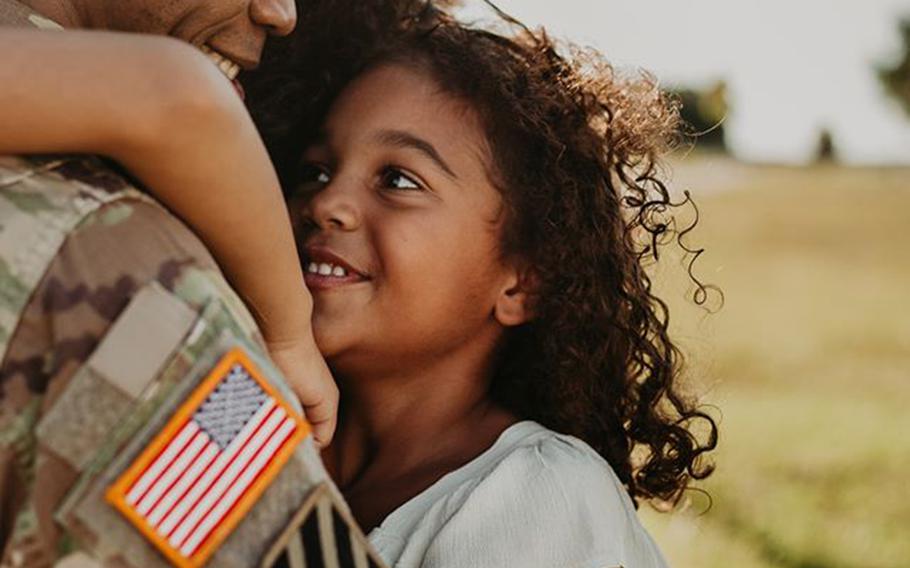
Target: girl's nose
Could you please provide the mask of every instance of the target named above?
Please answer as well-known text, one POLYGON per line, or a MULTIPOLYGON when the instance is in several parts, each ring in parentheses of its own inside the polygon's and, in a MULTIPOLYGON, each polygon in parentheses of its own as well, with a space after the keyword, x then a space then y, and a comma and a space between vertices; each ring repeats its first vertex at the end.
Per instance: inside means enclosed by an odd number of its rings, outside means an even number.
POLYGON ((334 229, 349 231, 355 230, 361 225, 361 213, 356 202, 355 197, 350 190, 342 187, 336 179, 324 187, 311 198, 305 208, 308 217, 323 230, 334 229))

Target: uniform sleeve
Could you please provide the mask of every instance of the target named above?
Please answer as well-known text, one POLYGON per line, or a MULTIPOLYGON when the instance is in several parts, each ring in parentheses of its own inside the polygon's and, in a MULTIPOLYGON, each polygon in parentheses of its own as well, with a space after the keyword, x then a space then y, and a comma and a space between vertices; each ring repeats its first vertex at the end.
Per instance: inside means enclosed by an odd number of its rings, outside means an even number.
POLYGON ((73 375, 86 360, 135 293, 148 283, 155 280, 191 304, 200 305, 214 294, 210 289, 195 296, 186 275, 218 271, 213 260, 195 236, 178 220, 156 204, 137 199, 123 199, 105 205, 86 218, 76 230, 69 235, 30 300, 10 341, 0 372, 0 516, 0 546, 3 550, 3 559, 17 565, 42 565, 57 554, 62 536, 52 519, 55 508, 75 481, 76 473, 62 460, 37 445, 34 427, 52 406, 73 375))
POLYGON ((422 568, 522 566, 528 568, 560 567, 569 568, 666 568, 663 560, 638 522, 628 497, 608 466, 589 448, 585 449, 562 439, 552 438, 513 452, 475 490, 462 507, 438 534, 428 549, 422 568))

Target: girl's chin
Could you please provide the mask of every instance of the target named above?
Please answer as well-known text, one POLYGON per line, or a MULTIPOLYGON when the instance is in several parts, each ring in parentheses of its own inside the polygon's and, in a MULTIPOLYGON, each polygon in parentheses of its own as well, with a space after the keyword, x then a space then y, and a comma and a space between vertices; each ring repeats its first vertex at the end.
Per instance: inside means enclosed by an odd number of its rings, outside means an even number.
POLYGON ((319 326, 314 323, 313 331, 316 344, 321 354, 327 361, 331 358, 336 356, 344 351, 345 346, 343 343, 343 335, 338 333, 334 333, 330 330, 325 329, 325 326, 319 326))

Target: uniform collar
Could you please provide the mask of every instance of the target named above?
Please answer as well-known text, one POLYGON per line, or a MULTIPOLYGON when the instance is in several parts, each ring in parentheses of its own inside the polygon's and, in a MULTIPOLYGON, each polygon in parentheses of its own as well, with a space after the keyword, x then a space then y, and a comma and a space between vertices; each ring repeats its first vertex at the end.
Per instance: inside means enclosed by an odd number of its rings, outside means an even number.
POLYGON ((23 27, 33 27, 41 29, 54 30, 63 30, 62 26, 56 22, 39 14, 30 8, 15 0, 0 0, 0 25, 23 27))

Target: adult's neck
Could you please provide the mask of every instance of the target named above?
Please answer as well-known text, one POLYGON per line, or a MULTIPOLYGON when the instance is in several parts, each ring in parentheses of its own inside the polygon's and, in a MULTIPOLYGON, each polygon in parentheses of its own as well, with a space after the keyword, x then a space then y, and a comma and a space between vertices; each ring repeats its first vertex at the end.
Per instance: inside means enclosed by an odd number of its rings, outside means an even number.
POLYGON ((467 450, 465 440, 473 429, 493 421, 504 424, 508 421, 505 412, 495 406, 489 398, 489 379, 485 375, 490 367, 489 356, 478 358, 451 357, 408 373, 405 369, 400 375, 392 377, 338 376, 343 396, 338 431, 326 460, 337 482, 342 487, 362 477, 369 470, 374 475, 383 476, 387 467, 403 470, 446 459, 467 450))
POLYGON ((86 28, 91 29, 102 29, 107 27, 103 15, 103 11, 97 6, 100 2, 95 2, 79 0, 18 0, 23 4, 27 6, 39 14, 56 22, 65 28, 74 29, 86 28))

